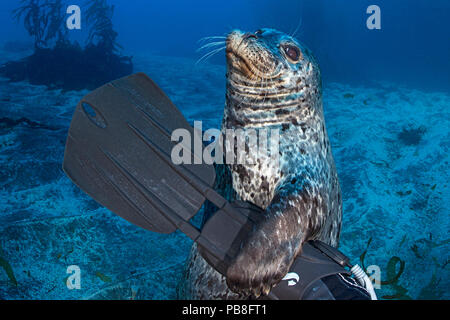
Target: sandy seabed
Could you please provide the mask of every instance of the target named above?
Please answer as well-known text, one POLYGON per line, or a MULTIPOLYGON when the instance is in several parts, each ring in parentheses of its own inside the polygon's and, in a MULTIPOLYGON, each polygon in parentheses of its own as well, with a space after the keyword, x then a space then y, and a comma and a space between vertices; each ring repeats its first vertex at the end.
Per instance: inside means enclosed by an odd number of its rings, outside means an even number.
MULTIPOLYGON (((98 205, 74 186, 61 170, 66 135, 74 109, 78 101, 87 91, 63 92, 25 83, 11 83, 0 77, 0 299, 175 299, 177 286, 191 243, 189 239, 178 232, 170 235, 162 235, 146 231, 134 226, 98 205), (78 265, 81 270, 81 290, 69 290, 66 285, 68 265, 78 265)), ((377 293, 381 299, 449 299, 449 200, 450 94, 441 92, 425 92, 385 82, 370 86, 351 86, 344 83, 325 83, 324 88, 324 107, 327 126, 343 192, 344 214, 340 248, 355 263, 360 263, 362 255, 365 266, 376 265, 380 267, 382 284, 377 293)), ((203 120, 203 128, 219 128, 223 110, 225 91, 225 67, 206 63, 198 65, 191 59, 165 57, 143 53, 134 57, 136 71, 143 71, 156 81, 190 121, 203 120)), ((1 60, 10 58, 0 52, 1 60)))

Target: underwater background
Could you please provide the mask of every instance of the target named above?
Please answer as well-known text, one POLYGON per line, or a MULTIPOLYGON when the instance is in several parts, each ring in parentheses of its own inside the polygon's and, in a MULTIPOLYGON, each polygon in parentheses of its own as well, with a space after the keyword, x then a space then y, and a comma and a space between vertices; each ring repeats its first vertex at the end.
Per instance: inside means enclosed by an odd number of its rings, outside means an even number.
POLYGON ((140 229, 100 206, 72 184, 61 169, 66 136, 76 104, 91 89, 115 76, 132 72, 145 72, 160 86, 190 121, 203 120, 203 127, 219 129, 225 100, 225 55, 223 49, 207 59, 199 60, 210 51, 198 51, 209 36, 223 36, 235 28, 247 31, 270 27, 292 34, 314 52, 321 66, 325 118, 343 194, 344 215, 340 248, 355 263, 380 266, 382 287, 376 290, 378 297, 384 299, 449 299, 450 197, 449 185, 450 109, 450 48, 448 18, 450 14, 450 2, 446 0, 346 0, 180 1, 115 0, 33 1, 6 0, 0 3, 0 200, 0 299, 176 299, 176 288, 192 242, 181 233, 162 235, 140 229), (33 33, 33 18, 27 26, 26 13, 17 21, 11 11, 21 6, 35 3, 60 4, 62 10, 76 3, 81 9, 81 30, 47 29, 48 38, 33 33), (366 8, 377 4, 381 10, 381 30, 368 30, 366 8), (81 270, 81 290, 69 290, 66 285, 69 265, 78 265, 81 270), (98 30, 92 19, 100 22, 103 16, 109 24, 98 30), (93 15, 86 14, 93 5, 99 6, 93 15), (91 37, 91 30, 102 32, 91 37), (55 69, 47 67, 52 61, 55 69))

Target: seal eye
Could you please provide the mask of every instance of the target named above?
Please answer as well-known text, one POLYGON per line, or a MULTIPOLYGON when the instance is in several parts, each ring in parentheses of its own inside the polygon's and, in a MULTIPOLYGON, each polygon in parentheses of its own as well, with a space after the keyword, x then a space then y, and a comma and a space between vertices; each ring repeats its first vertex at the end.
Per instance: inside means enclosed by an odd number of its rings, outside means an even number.
POLYGON ((284 52, 288 58, 294 62, 298 62, 300 60, 301 56, 301 54, 300 49, 295 46, 291 45, 284 45, 283 48, 284 52))

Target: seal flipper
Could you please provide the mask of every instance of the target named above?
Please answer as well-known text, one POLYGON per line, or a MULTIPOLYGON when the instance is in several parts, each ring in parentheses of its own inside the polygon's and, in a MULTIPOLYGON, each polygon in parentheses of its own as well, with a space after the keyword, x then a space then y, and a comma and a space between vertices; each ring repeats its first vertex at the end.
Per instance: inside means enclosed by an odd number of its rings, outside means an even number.
POLYGON ((262 294, 267 295, 273 286, 280 282, 289 270, 294 260, 301 252, 302 246, 305 241, 312 239, 319 230, 326 219, 326 213, 325 201, 320 200, 320 193, 312 192, 306 187, 299 189, 291 185, 287 185, 280 189, 269 206, 264 213, 264 218, 256 227, 247 240, 236 258, 227 270, 227 286, 236 293, 258 297, 262 294), (323 219, 316 219, 323 216, 323 219))

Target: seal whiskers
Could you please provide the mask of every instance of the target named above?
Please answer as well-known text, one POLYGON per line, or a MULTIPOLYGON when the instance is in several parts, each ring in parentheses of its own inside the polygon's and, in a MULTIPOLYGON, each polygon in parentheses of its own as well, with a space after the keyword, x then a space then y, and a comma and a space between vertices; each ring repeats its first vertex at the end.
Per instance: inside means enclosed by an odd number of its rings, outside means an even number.
POLYGON ((197 52, 201 51, 202 50, 210 47, 219 46, 219 45, 223 46, 225 45, 225 41, 215 41, 217 42, 212 42, 205 44, 199 48, 198 47, 197 52))
POLYGON ((202 56, 196 63, 197 64, 208 59, 222 50, 226 48, 225 46, 218 48, 211 51, 202 56))
POLYGON ((196 50, 198 52, 203 51, 202 50, 219 46, 221 46, 220 48, 216 48, 205 54, 199 59, 197 60, 196 64, 200 63, 200 62, 208 59, 222 50, 226 48, 226 37, 224 36, 208 36, 210 37, 205 37, 199 40, 198 43, 202 43, 211 40, 215 40, 217 39, 221 41, 215 41, 208 43, 204 44, 196 50))
POLYGON ((207 36, 209 37, 204 37, 198 40, 198 43, 200 43, 213 39, 223 39, 224 42, 227 37, 225 36, 207 36))

